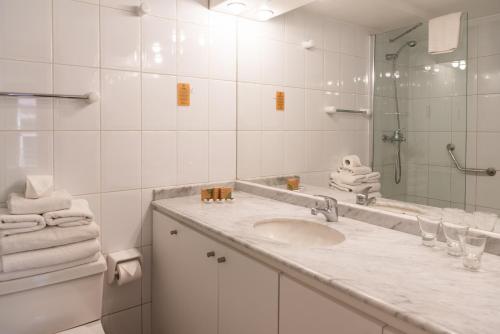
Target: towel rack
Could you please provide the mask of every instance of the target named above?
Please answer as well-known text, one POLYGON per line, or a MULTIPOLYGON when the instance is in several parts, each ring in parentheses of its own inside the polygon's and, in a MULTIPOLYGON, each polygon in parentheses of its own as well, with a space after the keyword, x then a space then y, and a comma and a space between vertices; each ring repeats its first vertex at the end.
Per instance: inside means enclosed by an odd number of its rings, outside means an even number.
POLYGON ((339 113, 347 113, 360 114, 367 115, 367 116, 371 115, 371 111, 368 109, 353 110, 351 109, 342 109, 334 107, 325 107, 325 109, 326 113, 330 114, 339 113))
POLYGON ((449 143, 446 147, 450 156, 458 170, 465 173, 474 173, 485 174, 489 176, 495 176, 496 174, 496 169, 492 167, 485 169, 465 168, 460 165, 457 160, 453 153, 455 149, 455 145, 453 143, 449 143))
POLYGON ((57 94, 34 93, 29 93, 9 92, 0 92, 0 96, 19 97, 32 97, 55 98, 63 98, 70 99, 85 100, 89 103, 93 103, 98 101, 100 97, 98 93, 92 92, 82 95, 57 94))

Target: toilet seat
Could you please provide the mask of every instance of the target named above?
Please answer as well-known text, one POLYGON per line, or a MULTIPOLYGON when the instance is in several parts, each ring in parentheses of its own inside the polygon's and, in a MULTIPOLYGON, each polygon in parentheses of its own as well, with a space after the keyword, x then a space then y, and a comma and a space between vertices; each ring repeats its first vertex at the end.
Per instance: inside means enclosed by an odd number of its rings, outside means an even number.
POLYGON ((103 329, 101 321, 97 321, 80 326, 71 329, 56 333, 57 334, 105 334, 104 330, 103 329))

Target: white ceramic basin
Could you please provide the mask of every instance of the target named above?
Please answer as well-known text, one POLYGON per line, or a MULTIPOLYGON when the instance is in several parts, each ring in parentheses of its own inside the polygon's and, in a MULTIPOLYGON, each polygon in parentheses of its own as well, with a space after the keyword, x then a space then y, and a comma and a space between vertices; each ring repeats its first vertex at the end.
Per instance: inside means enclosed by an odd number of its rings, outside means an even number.
POLYGON ((306 247, 326 247, 338 244, 345 240, 345 236, 340 232, 328 226, 311 221, 299 219, 287 218, 279 218, 260 221, 254 224, 254 229, 257 234, 270 239, 281 242, 288 243, 295 246, 306 247))

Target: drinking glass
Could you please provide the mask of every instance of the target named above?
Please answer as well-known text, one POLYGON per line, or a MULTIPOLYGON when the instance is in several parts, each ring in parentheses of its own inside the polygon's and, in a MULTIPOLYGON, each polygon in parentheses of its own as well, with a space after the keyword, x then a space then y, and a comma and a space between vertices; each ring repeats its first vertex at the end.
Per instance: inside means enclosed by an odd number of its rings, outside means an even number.
POLYGON ((458 225, 464 225, 465 223, 465 219, 466 213, 464 210, 453 208, 445 208, 442 210, 442 214, 443 222, 452 223, 458 225))
POLYGON ((465 236, 469 228, 469 227, 463 225, 459 225, 454 223, 446 222, 443 221, 442 226, 443 224, 443 231, 445 235, 446 239, 447 247, 447 253, 452 256, 461 256, 462 254, 461 238, 465 236))
POLYGON ((437 233, 438 233, 441 222, 441 217, 437 216, 416 216, 420 227, 422 239, 422 244, 425 246, 431 247, 435 246, 437 233))
POLYGON ((498 220, 498 216, 496 214, 477 211, 473 213, 473 220, 474 228, 492 232, 494 231, 498 220))
POLYGON ((484 251, 487 239, 486 237, 465 235, 465 236, 461 237, 461 242, 463 250, 463 264, 465 268, 469 270, 476 271, 480 269, 481 265, 481 258, 484 251))

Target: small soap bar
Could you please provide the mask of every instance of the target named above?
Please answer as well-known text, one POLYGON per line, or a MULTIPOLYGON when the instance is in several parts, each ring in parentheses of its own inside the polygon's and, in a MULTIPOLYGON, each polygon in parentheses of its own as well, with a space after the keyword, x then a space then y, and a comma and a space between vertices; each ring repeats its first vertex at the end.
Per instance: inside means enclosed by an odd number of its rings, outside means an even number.
POLYGON ((208 201, 212 200, 213 194, 213 189, 211 188, 207 188, 209 189, 202 189, 201 192, 201 200, 205 202, 210 202, 208 201))
POLYGON ((215 201, 221 201, 221 188, 213 188, 213 192, 212 199, 215 201))
POLYGON ((230 187, 224 187, 220 188, 220 195, 221 199, 226 200, 231 200, 233 199, 232 194, 232 188, 230 187))
POLYGON ((288 178, 287 181, 287 189, 293 191, 295 191, 299 189, 300 182, 300 178, 296 177, 292 177, 294 178, 288 178))

